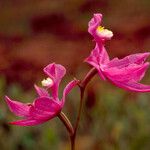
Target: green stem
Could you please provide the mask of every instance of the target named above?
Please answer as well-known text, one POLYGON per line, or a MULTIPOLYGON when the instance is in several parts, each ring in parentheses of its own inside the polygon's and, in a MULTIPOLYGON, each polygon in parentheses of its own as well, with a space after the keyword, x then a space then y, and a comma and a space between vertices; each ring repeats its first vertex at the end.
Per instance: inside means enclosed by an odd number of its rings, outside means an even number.
POLYGON ((79 83, 80 93, 81 93, 80 96, 80 100, 79 109, 78 113, 77 118, 74 129, 74 134, 72 135, 72 139, 73 149, 71 150, 75 150, 75 143, 77 131, 81 117, 81 115, 83 104, 84 92, 87 85, 94 76, 96 75, 97 71, 95 68, 92 68, 87 74, 83 80, 79 83))
POLYGON ((74 129, 71 123, 67 117, 63 112, 60 112, 58 115, 58 117, 62 122, 65 126, 69 134, 70 139, 71 143, 71 150, 74 150, 73 147, 74 144, 73 143, 72 137, 74 134, 74 129))
POLYGON ((80 82, 78 85, 80 89, 80 101, 78 113, 77 118, 74 129, 71 123, 64 113, 62 112, 61 111, 58 115, 58 117, 62 122, 65 126, 69 134, 70 138, 71 146, 71 150, 75 150, 75 143, 77 131, 81 117, 81 115, 83 104, 84 92, 86 87, 90 80, 94 77, 97 72, 98 71, 94 68, 92 68, 87 74, 83 80, 81 81, 80 82))

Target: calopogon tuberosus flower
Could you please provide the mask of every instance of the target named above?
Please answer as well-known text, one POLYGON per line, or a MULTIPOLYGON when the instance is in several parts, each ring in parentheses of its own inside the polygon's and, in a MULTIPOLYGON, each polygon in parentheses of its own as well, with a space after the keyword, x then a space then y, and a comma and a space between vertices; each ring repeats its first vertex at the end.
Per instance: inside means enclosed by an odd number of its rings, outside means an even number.
POLYGON ((12 124, 22 126, 31 126, 40 124, 45 122, 57 116, 61 111, 64 105, 66 96, 72 89, 72 88, 76 86, 78 82, 78 80, 74 80, 68 83, 66 87, 64 88, 63 95, 61 99, 58 98, 58 93, 59 85, 63 77, 66 73, 66 70, 62 65, 53 63, 45 67, 44 70, 45 74, 48 75, 48 78, 43 80, 42 83, 42 85, 46 88, 37 87, 39 86, 35 85, 36 93, 37 91, 38 96, 31 104, 27 103, 27 104, 12 100, 6 96, 5 99, 9 108, 14 114, 18 116, 23 117, 23 119, 12 122, 10 123, 12 124), (51 94, 49 94, 48 90, 51 90, 51 94))
POLYGON ((111 38, 113 34, 112 32, 108 33, 103 33, 106 31, 103 31, 102 35, 97 33, 99 29, 98 30, 100 22, 101 24, 102 15, 100 14, 94 14, 94 16, 89 23, 89 27, 88 29, 89 33, 93 36, 96 42, 96 46, 95 47, 92 51, 90 55, 85 61, 97 69, 100 76, 103 80, 107 79, 117 86, 131 91, 140 92, 150 92, 150 86, 148 85, 142 84, 138 82, 144 77, 145 73, 149 66, 149 62, 145 62, 145 61, 148 57, 150 54, 150 52, 140 53, 134 54, 127 56, 122 59, 115 58, 111 60, 110 59, 102 41, 104 41, 111 38))
POLYGON ((113 35, 113 32, 107 29, 106 29, 102 26, 101 25, 102 18, 102 14, 96 13, 98 14, 94 14, 93 18, 89 21, 88 28, 88 32, 93 36, 95 41, 100 42, 104 42, 106 40, 110 40, 113 35))

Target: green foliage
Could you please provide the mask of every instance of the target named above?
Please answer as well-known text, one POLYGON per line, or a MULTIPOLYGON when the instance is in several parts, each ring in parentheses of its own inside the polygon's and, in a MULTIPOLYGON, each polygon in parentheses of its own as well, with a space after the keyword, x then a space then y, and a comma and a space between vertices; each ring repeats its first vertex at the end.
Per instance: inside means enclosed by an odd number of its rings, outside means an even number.
MULTIPOLYGON (((150 94, 148 93, 143 94, 127 92, 112 85, 106 82, 104 83, 99 81, 99 78, 95 78, 92 83, 88 86, 87 91, 92 92, 93 89, 93 96, 89 98, 87 93, 85 97, 85 104, 83 112, 82 119, 80 126, 78 139, 77 142, 77 146, 79 150, 82 149, 89 150, 93 149, 98 150, 128 150, 149 150, 150 148, 150 125, 150 116, 149 118, 150 110, 150 94), (91 105, 87 105, 87 101, 96 102, 91 105), (94 86, 94 89, 90 88, 94 86)), ((2 97, 2 105, 0 111, 0 143, 3 150, 21 150, 19 149, 28 150, 30 149, 35 150, 59 149, 64 150, 69 146, 69 141, 66 137, 66 130, 62 125, 57 118, 50 121, 42 125, 34 127, 21 127, 9 125, 8 122, 17 119, 7 108, 2 97)), ((35 92, 32 90, 24 91, 19 84, 11 84, 7 89, 6 93, 10 95, 14 98, 24 102, 28 102, 32 101, 35 97, 35 92)), ((79 92, 76 87, 69 95, 65 108, 65 110, 69 117, 74 122, 76 114, 78 107, 79 92)), ((5 79, 1 76, 0 83, 1 95, 4 95, 6 87, 5 79)), ((62 88, 66 83, 62 82, 62 88)), ((70 78, 66 79, 70 81, 70 78)))

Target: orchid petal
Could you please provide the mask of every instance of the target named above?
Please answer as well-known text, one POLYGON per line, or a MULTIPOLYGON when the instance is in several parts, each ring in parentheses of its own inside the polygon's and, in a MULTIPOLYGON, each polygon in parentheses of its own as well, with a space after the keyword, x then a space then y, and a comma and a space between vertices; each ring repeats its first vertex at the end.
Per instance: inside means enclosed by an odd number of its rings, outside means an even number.
POLYGON ((58 96, 58 88, 61 80, 66 73, 66 70, 62 65, 53 63, 54 64, 50 64, 44 68, 44 72, 52 79, 54 83, 52 87, 51 86, 52 91, 52 95, 54 98, 55 100, 58 96))
POLYGON ((62 108, 65 102, 66 97, 69 93, 79 82, 79 80, 74 80, 70 82, 66 85, 66 86, 63 92, 63 96, 61 102, 62 100, 62 108))
POLYGON ((41 120, 47 120, 51 119, 57 115, 59 111, 57 111, 49 112, 51 111, 47 112, 49 111, 44 111, 36 108, 32 106, 30 109, 30 116, 32 119, 41 120))
POLYGON ((9 123, 13 125, 24 126, 32 126, 41 124, 45 122, 45 120, 37 120, 29 118, 25 119, 12 122, 9 123))
POLYGON ((103 71, 104 74, 109 78, 109 77, 114 79, 114 80, 123 82, 124 81, 128 81, 132 80, 139 81, 144 77, 146 71, 149 66, 149 63, 144 63, 146 64, 138 65, 132 64, 127 67, 126 67, 119 69, 117 67, 109 68, 105 68, 103 71))
POLYGON ((59 103, 59 101, 57 104, 57 101, 55 101, 52 99, 48 97, 39 97, 41 98, 37 98, 34 102, 33 105, 30 109, 30 117, 35 118, 33 119, 44 120, 50 119, 54 117, 60 112, 62 108, 59 103))
POLYGON ((34 85, 36 91, 39 96, 49 96, 49 95, 48 91, 43 88, 39 87, 36 85, 34 85))
POLYGON ((91 35, 95 36, 96 32, 96 30, 101 23, 102 18, 102 14, 98 13, 96 15, 95 13, 93 17, 89 22, 88 27, 88 31, 91 35))
POLYGON ((26 117, 29 116, 29 112, 30 106, 27 104, 26 104, 12 100, 8 97, 6 95, 5 97, 5 101, 6 101, 9 108, 11 112, 13 112, 15 115, 20 116, 26 117))
POLYGON ((130 64, 134 64, 132 63, 137 64, 143 64, 146 59, 147 59, 150 54, 149 52, 145 53, 140 53, 134 54, 127 56, 122 59, 115 58, 112 60, 107 64, 109 68, 110 67, 116 67, 120 68, 128 66, 130 64))
POLYGON ((133 81, 127 82, 120 82, 115 80, 111 78, 109 78, 110 81, 117 86, 124 89, 136 92, 150 92, 150 86, 149 85, 145 85, 140 83, 134 82, 136 81, 131 82, 133 81))
POLYGON ((48 65, 44 68, 44 71, 49 77, 50 75, 50 79, 51 77, 56 83, 57 80, 61 80, 66 73, 66 70, 62 65, 53 63, 48 65))
POLYGON ((148 61, 147 63, 143 64, 141 68, 136 71, 134 75, 134 79, 135 81, 139 81, 142 80, 145 74, 145 73, 149 67, 150 63, 148 61))
POLYGON ((103 80, 105 80, 105 76, 104 76, 102 71, 101 68, 102 67, 109 62, 109 57, 107 52, 105 48, 99 44, 96 43, 96 45, 94 49, 92 51, 89 57, 85 59, 85 62, 89 63, 91 65, 97 69, 99 74, 103 80))
POLYGON ((37 109, 49 112, 54 112, 59 110, 60 108, 59 101, 53 100, 52 98, 48 97, 39 97, 41 98, 37 98, 34 102, 34 105, 33 106, 37 109))
POLYGON ((94 49, 92 51, 89 57, 85 59, 86 62, 91 63, 91 62, 97 64, 101 65, 99 64, 105 64, 109 63, 109 57, 107 52, 104 46, 97 43, 96 44, 96 45, 94 49))

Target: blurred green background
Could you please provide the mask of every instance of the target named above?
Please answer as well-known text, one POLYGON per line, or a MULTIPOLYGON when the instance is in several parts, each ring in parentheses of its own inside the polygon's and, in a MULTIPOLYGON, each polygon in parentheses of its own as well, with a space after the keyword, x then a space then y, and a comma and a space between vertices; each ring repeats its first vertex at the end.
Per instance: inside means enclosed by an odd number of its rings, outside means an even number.
MULTIPOLYGON (((92 38, 87 31, 87 24, 95 12, 103 13, 103 25, 114 32, 114 36, 112 40, 108 42, 106 46, 109 54, 112 58, 115 56, 121 58, 131 53, 142 52, 149 51, 150 47, 150 0, 59 0, 1 0, 0 3, 0 96, 1 100, 0 109, 0 149, 3 150, 57 150, 69 150, 70 148, 68 136, 65 129, 60 121, 56 118, 42 125, 31 127, 21 127, 8 125, 8 122, 17 119, 8 109, 4 101, 4 96, 6 94, 15 99, 24 102, 32 102, 36 95, 33 86, 34 83, 40 84, 40 82, 45 76, 42 71, 43 67, 52 62, 60 63, 67 68, 67 75, 64 79, 61 85, 60 92, 68 82, 74 77, 81 79, 90 68, 87 64, 82 63, 84 59, 88 56, 95 43, 92 42, 92 38)), ((114 86, 107 82, 101 81, 97 75, 89 85, 86 90, 85 103, 83 111, 82 119, 77 139, 77 150, 150 150, 150 93, 142 94, 125 91, 114 86)), ((73 123, 75 120, 79 102, 79 92, 76 87, 68 96, 64 110, 73 123)), ((143 82, 150 83, 150 73, 148 70, 143 82)))

